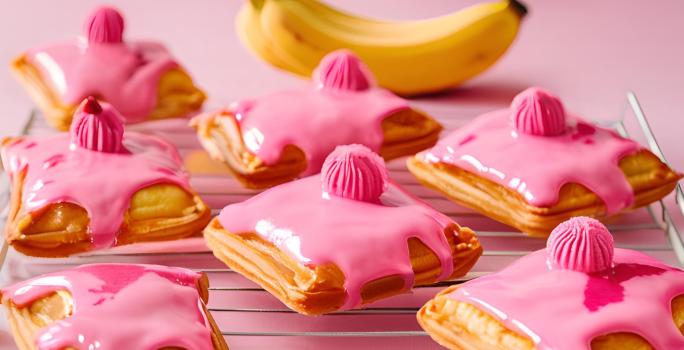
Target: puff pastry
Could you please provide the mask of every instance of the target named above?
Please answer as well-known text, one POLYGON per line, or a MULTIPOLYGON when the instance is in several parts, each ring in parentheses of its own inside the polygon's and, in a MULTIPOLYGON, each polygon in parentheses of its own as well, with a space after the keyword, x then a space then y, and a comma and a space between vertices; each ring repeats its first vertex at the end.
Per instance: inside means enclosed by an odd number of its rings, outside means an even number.
POLYGON ((200 233, 210 219, 210 210, 190 187, 179 156, 173 146, 157 138, 135 133, 127 133, 124 141, 121 123, 112 129, 105 121, 117 122, 116 118, 107 120, 116 112, 109 106, 105 106, 97 115, 81 111, 77 121, 81 127, 73 129, 71 134, 60 134, 44 138, 21 137, 5 139, 2 146, 2 158, 4 166, 10 176, 12 187, 10 208, 5 230, 6 240, 17 250, 27 255, 49 257, 60 257, 91 250, 138 242, 176 239, 200 233), (99 130, 99 139, 88 136, 94 130, 99 130))
MULTIPOLYGON (((512 108, 483 115, 464 128, 455 131, 437 144, 434 148, 409 159, 407 163, 409 169, 423 184, 444 194, 455 201, 533 236, 547 236, 556 225, 568 218, 581 215, 604 218, 654 202, 671 192, 682 175, 673 171, 652 153, 630 140, 620 137, 612 131, 564 114, 556 124, 561 126, 557 134, 545 135, 531 127, 532 121, 510 122, 511 117, 521 119, 524 114, 518 102, 512 108)), ((531 119, 543 126, 543 121, 551 123, 549 115, 536 115, 537 111, 549 111, 548 105, 530 109, 531 119)), ((516 100, 528 98, 539 104, 545 101, 538 90, 532 89, 521 94, 516 100)), ((564 113, 561 106, 558 113, 564 113)))
POLYGON ((514 350, 543 349, 642 350, 683 348, 684 344, 684 293, 683 272, 638 252, 613 248, 610 233, 597 221, 581 217, 560 225, 551 236, 547 249, 533 253, 495 274, 450 287, 440 293, 420 310, 417 316, 419 322, 435 341, 450 349, 487 349, 514 350))
POLYGON ((200 109, 205 99, 205 94, 195 86, 190 76, 173 58, 163 45, 151 42, 122 42, 123 18, 115 9, 104 7, 96 8, 86 22, 86 40, 75 40, 71 42, 48 45, 32 49, 14 59, 11 68, 17 79, 42 111, 50 124, 59 130, 68 130, 74 113, 80 101, 91 94, 112 104, 131 122, 186 116, 200 109))
POLYGON ((199 139, 204 147, 212 157, 226 163, 241 183, 249 188, 265 188, 303 176, 311 175, 319 172, 324 159, 337 145, 356 143, 366 145, 388 160, 414 153, 434 145, 442 128, 438 122, 425 114, 410 107, 406 101, 385 90, 372 86, 365 79, 370 79, 358 58, 348 52, 336 52, 325 57, 318 70, 328 73, 315 75, 315 85, 297 89, 281 91, 256 99, 240 101, 225 109, 197 117, 192 123, 197 130, 199 139), (356 76, 336 79, 329 77, 346 74, 356 76), (342 82, 354 82, 363 79, 364 84, 342 84, 342 82))
MULTIPOLYGON (((351 156, 343 155, 344 163, 352 160, 352 164, 333 166, 332 169, 346 169, 348 173, 331 176, 331 167, 324 167, 325 194, 321 195, 321 180, 316 175, 272 188, 243 203, 228 205, 209 225, 204 232, 205 240, 215 256, 234 270, 262 286, 293 310, 305 315, 316 315, 352 308, 400 293, 405 292, 415 285, 422 285, 465 275, 481 255, 482 249, 475 235, 470 229, 459 226, 430 208, 414 205, 394 207, 384 204, 393 200, 385 193, 380 202, 374 201, 384 188, 371 185, 368 179, 373 177, 370 165, 351 156), (359 173, 358 181, 342 179, 359 173), (353 188, 341 188, 353 183, 353 188)), ((331 156, 341 153, 337 149, 331 156)))
POLYGON ((2 303, 6 307, 13 337, 20 350, 35 350, 41 348, 80 349, 98 348, 107 349, 206 349, 227 350, 228 346, 207 308, 208 296, 208 280, 206 276, 185 269, 151 265, 113 264, 83 265, 67 271, 48 274, 2 289, 2 303))

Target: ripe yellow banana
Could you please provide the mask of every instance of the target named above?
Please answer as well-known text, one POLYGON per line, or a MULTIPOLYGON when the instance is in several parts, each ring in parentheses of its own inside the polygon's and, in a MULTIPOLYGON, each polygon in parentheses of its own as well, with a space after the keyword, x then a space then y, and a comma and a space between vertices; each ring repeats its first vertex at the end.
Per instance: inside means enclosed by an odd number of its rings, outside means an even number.
POLYGON ((439 91, 457 86, 487 69, 502 56, 516 37, 520 22, 526 11, 525 7, 516 0, 502 0, 472 6, 455 13, 431 19, 412 21, 384 21, 355 16, 339 11, 316 0, 247 0, 240 12, 236 22, 237 30, 241 39, 254 53, 275 66, 299 75, 310 76, 322 57, 332 51, 342 48, 350 49, 363 59, 374 74, 380 85, 402 95, 415 95, 439 91))

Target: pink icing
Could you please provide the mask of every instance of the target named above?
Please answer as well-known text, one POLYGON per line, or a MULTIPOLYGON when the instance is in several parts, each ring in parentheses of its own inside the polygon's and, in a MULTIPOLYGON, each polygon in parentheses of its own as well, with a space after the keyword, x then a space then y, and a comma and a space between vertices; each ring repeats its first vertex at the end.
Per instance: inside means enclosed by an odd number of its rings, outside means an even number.
POLYGON ((472 123, 451 133, 430 150, 420 153, 419 157, 427 162, 441 162, 453 165, 484 177, 521 194, 531 204, 540 207, 548 207, 558 202, 560 188, 565 184, 576 183, 585 186, 603 200, 608 214, 613 214, 631 205, 634 200, 633 190, 619 167, 619 162, 623 157, 636 152, 641 148, 636 142, 621 137, 611 130, 593 125, 578 118, 568 117, 568 129, 564 134, 553 137, 539 137, 517 132, 510 125, 510 108, 489 113, 476 118, 472 123))
POLYGON ((89 43, 94 44, 122 43, 123 39, 124 20, 121 14, 115 9, 110 7, 102 6, 95 9, 86 20, 84 31, 89 43))
POLYGON ((298 89, 277 92, 260 98, 233 103, 229 108, 240 126, 243 139, 248 149, 268 165, 276 164, 286 145, 295 145, 304 151, 309 165, 302 175, 311 175, 319 172, 326 156, 338 145, 361 143, 377 153, 380 149, 384 137, 381 124, 386 117, 393 113, 410 108, 405 100, 384 89, 370 86, 372 77, 358 58, 349 52, 343 50, 334 52, 324 58, 314 74, 317 84, 298 89))
MULTIPOLYGON (((332 196, 322 196, 320 177, 312 176, 272 188, 244 202, 227 206, 220 212, 219 221, 224 228, 233 233, 255 232, 304 265, 316 266, 334 262, 344 273, 347 296, 343 309, 354 308, 361 303, 361 289, 365 283, 390 275, 398 275, 403 279, 407 290, 413 285, 414 278, 406 240, 412 237, 418 238, 438 256, 441 263, 440 279, 446 279, 453 271, 453 263, 449 245, 443 233, 444 226, 440 223, 443 218, 420 205, 411 205, 395 207, 332 196)), ((382 202, 392 202, 383 196, 382 202)))
POLYGON ((70 131, 72 143, 77 146, 94 151, 113 153, 119 153, 124 151, 123 142, 124 127, 122 118, 118 112, 108 105, 103 108, 92 96, 84 101, 81 109, 76 112, 70 131))
POLYGON ((155 137, 129 132, 124 136, 125 153, 109 153, 93 151, 80 147, 72 147, 70 134, 65 133, 45 138, 22 138, 4 147, 2 157, 4 166, 10 177, 15 177, 20 171, 27 170, 22 194, 23 208, 28 212, 36 211, 47 205, 59 202, 70 202, 80 205, 88 212, 90 220, 89 228, 94 248, 106 248, 114 245, 125 214, 129 207, 131 197, 140 189, 157 183, 169 183, 176 184, 190 191, 188 180, 179 155, 173 146, 155 137))
POLYGON ((533 87, 527 89, 516 96, 511 105, 511 116, 513 124, 516 130, 522 133, 539 136, 555 136, 563 134, 566 129, 566 121, 565 112, 562 103, 557 97, 546 91, 539 88, 533 87))
POLYGON ((587 273, 594 273, 607 270, 612 266, 613 252, 613 237, 605 226, 595 219, 584 217, 574 217, 558 225, 552 232, 547 242, 547 249, 549 253, 550 262, 556 267, 587 273))
POLYGON ((64 43, 59 43, 32 49, 27 52, 27 57, 31 64, 39 70, 42 76, 51 86, 64 104, 76 104, 89 96, 96 96, 110 103, 123 114, 128 122, 139 122, 144 120, 154 108, 157 102, 158 85, 162 74, 179 66, 163 45, 151 42, 122 42, 123 19, 117 11, 111 8, 99 7, 89 16, 85 24, 87 41, 81 39, 64 43))
POLYGON ((69 291, 73 300, 73 314, 39 330, 35 339, 35 344, 39 350, 59 350, 68 347, 105 350, 116 349, 146 349, 153 350, 173 346, 188 349, 213 349, 210 326, 201 304, 201 300, 195 285, 201 275, 186 269, 151 265, 113 264, 81 265, 70 270, 40 276, 2 289, 2 298, 10 300, 20 307, 28 306, 34 301, 60 290, 69 291))
POLYGON ((314 72, 313 79, 317 83, 320 88, 356 91, 361 91, 369 89, 374 84, 370 83, 373 79, 369 70, 359 58, 349 50, 339 50, 327 54, 321 61, 319 65, 314 72))
POLYGON ((684 349, 684 339, 672 319, 671 300, 684 293, 684 272, 661 263, 655 259, 639 252, 615 248, 613 268, 592 275, 568 269, 550 268, 547 250, 541 250, 524 257, 499 272, 467 282, 447 296, 476 306, 518 333, 526 335, 534 342, 538 350, 567 350, 590 349, 590 343, 595 337, 616 332, 630 332, 642 336, 656 349, 684 349))
POLYGON ((365 146, 355 144, 349 145, 337 146, 334 151, 329 154, 323 165, 321 174, 324 193, 354 200, 370 202, 378 202, 381 194, 386 190, 388 174, 383 159, 365 146))

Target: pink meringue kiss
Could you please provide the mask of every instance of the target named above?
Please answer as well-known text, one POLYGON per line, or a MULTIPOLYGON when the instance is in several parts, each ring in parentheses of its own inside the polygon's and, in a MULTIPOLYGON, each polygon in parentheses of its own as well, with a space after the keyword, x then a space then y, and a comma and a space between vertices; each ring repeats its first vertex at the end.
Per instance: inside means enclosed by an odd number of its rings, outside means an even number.
POLYGON ((104 6, 96 8, 88 17, 84 25, 84 33, 87 38, 89 43, 121 43, 123 40, 124 20, 121 14, 116 9, 109 7, 104 6))
POLYGON ((378 155, 365 146, 357 144, 338 146, 329 154, 322 167, 321 175, 323 191, 328 194, 354 200, 377 203, 380 196, 386 189, 388 175, 383 159, 378 155))
POLYGON ((122 116, 113 108, 107 104, 103 106, 92 96, 84 100, 80 109, 76 112, 70 129, 71 141, 73 145, 93 151, 109 153, 120 153, 124 151, 123 140, 124 129, 122 116))
POLYGON ((574 217, 558 225, 552 232, 547 242, 547 250, 552 267, 572 270, 589 274, 604 271, 612 267, 614 251, 613 237, 605 226, 597 220, 589 217, 574 217))
POLYGON ((361 91, 369 89, 373 84, 373 77, 366 65, 352 52, 348 50, 337 50, 326 55, 320 62, 318 66, 314 71, 313 78, 320 88, 351 91, 361 91))
POLYGON ((538 136, 555 136, 563 134, 566 129, 566 117, 563 105, 557 97, 541 88, 531 87, 518 94, 513 100, 511 106, 511 118, 513 125, 517 131, 526 134, 538 136))

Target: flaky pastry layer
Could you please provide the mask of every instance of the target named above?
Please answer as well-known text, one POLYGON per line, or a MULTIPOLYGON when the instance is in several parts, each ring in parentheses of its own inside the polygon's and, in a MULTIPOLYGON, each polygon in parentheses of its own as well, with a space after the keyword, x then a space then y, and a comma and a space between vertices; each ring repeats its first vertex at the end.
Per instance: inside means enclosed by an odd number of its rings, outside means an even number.
MULTIPOLYGON (((29 305, 24 307, 19 307, 9 300, 3 300, 3 304, 7 310, 7 315, 14 340, 20 350, 37 350, 34 341, 39 330, 71 315, 73 311, 73 302, 72 295, 67 291, 58 291, 38 299, 29 305)), ((196 287, 202 301, 202 307, 211 327, 211 335, 214 350, 228 350, 228 347, 216 323, 207 309, 209 281, 206 275, 202 274, 202 276, 197 282, 196 287)), ((166 347, 159 350, 182 349, 174 347, 166 347)), ((64 350, 77 350, 70 347, 64 350)), ((140 296, 143 297, 154 297, 152 296, 140 296)))
MULTIPOLYGON (((418 322, 429 334, 435 341, 449 349, 456 350, 531 350, 536 348, 532 340, 525 335, 509 329, 498 320, 471 304, 453 299, 447 296, 459 286, 451 286, 440 293, 421 308, 417 315, 418 322)), ((654 350, 647 341, 639 335, 632 333, 619 332, 602 335, 593 339, 591 343, 591 350, 654 350)), ((672 301, 673 321, 684 336, 684 296, 679 296, 672 301)), ((553 322, 551 314, 549 322, 553 322)))
MULTIPOLYGON (((558 202, 550 207, 538 207, 530 204, 517 192, 483 177, 452 165, 444 163, 426 163, 416 157, 410 157, 407 162, 408 168, 419 181, 428 187, 443 193, 452 200, 460 204, 478 211, 496 220, 516 228, 529 235, 544 237, 548 236, 554 227, 571 217, 578 216, 589 216, 601 219, 606 217, 606 209, 604 203, 598 196, 582 185, 574 183, 565 184, 560 190, 558 202)), ((634 204, 622 211, 627 211, 647 205, 662 198, 672 191, 682 175, 673 171, 648 150, 642 150, 634 154, 626 156, 620 161, 619 165, 634 192, 634 204)))
MULTIPOLYGON (((5 229, 6 240, 17 250, 29 256, 50 257, 62 257, 91 250, 92 246, 90 234, 88 230, 89 218, 87 211, 76 203, 63 202, 50 204, 37 211, 29 212, 23 207, 22 193, 26 171, 21 171, 13 177, 9 213, 5 229)), ((199 234, 210 220, 211 212, 198 195, 189 193, 175 184, 155 184, 137 191, 131 199, 130 207, 124 216, 122 225, 115 245, 122 245, 139 242, 173 240, 199 234)))
MULTIPOLYGON (((305 266, 254 232, 234 234, 224 229, 216 218, 204 230, 205 240, 215 256, 231 268, 264 288, 293 310, 306 315, 318 315, 335 311, 342 307, 346 299, 346 294, 344 286, 345 278, 344 273, 334 264, 315 266, 305 266)), ((465 275, 472 267, 482 253, 482 247, 471 229, 454 225, 445 229, 444 234, 451 248, 454 269, 449 279, 465 275)), ((436 255, 418 239, 412 238, 407 242, 415 278, 414 285, 424 285, 436 282, 441 272, 441 264, 436 255)), ((383 277, 365 284, 361 290, 362 303, 364 304, 405 292, 404 281, 398 275, 383 277)))
MULTIPOLYGON (((39 69, 30 63, 26 55, 20 55, 11 64, 11 69, 18 80, 41 110, 50 124, 57 129, 64 131, 69 129, 73 115, 79 104, 70 104, 62 101, 57 93, 42 75, 39 69)), ((202 90, 196 87, 188 74, 179 67, 168 71, 161 76, 158 86, 156 106, 144 120, 152 120, 186 116, 200 109, 206 97, 202 90)))
MULTIPOLYGON (((236 178, 247 188, 266 188, 298 178, 307 167, 307 162, 304 152, 295 145, 289 145, 284 149, 280 159, 276 164, 267 165, 247 148, 242 138, 240 127, 231 113, 227 111, 222 111, 194 119, 192 124, 197 130, 199 139, 204 147, 213 158, 226 163, 236 178)), ((382 125, 384 140, 379 153, 386 161, 403 156, 414 154, 435 144, 442 129, 441 125, 430 117, 418 111, 411 109, 396 112, 388 116, 383 120, 382 125)))

